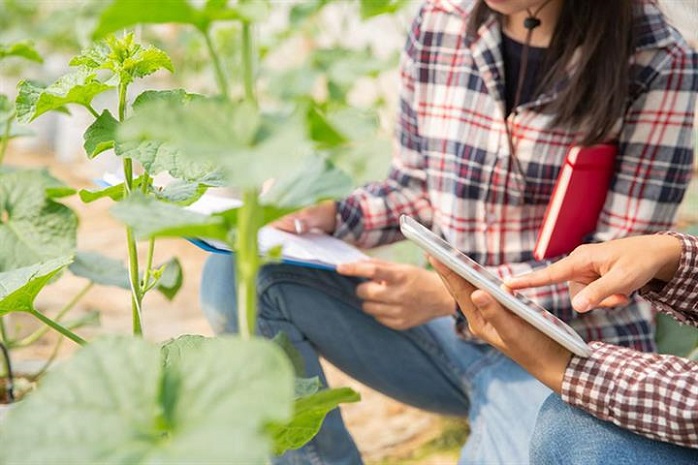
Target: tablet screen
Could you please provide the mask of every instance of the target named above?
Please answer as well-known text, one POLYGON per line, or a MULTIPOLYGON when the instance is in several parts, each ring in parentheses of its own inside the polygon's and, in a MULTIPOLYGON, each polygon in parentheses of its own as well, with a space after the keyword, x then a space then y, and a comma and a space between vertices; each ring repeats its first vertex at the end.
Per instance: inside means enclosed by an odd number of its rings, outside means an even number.
POLYGON ((475 286, 488 292, 504 306, 515 313, 547 335, 576 354, 584 357, 589 356, 590 350, 582 338, 567 324, 530 299, 519 293, 510 293, 501 288, 504 282, 481 265, 453 247, 447 242, 411 218, 403 215, 400 219, 401 230, 406 237, 419 245, 429 253, 475 286))

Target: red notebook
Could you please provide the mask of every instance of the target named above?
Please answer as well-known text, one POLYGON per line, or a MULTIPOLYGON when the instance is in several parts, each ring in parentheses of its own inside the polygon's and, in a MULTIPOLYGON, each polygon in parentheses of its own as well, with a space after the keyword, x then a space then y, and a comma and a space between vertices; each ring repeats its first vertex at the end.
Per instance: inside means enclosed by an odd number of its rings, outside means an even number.
POLYGON ((557 256, 571 252, 575 247, 581 244, 584 237, 595 229, 599 215, 603 207, 613 173, 617 151, 617 146, 613 144, 601 144, 588 147, 575 146, 569 149, 555 186, 542 223, 534 251, 534 257, 538 260, 557 256))

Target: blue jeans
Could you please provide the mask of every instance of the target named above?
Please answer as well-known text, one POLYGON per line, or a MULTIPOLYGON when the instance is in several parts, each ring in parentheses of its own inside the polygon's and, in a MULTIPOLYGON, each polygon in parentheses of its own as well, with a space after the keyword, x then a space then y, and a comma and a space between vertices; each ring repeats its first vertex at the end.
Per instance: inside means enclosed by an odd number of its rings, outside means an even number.
MULTIPOLYGON (((265 266, 260 272, 258 282, 259 304, 258 331, 267 338, 281 331, 285 332, 303 356, 308 376, 318 376, 327 383, 318 358, 322 356, 345 373, 376 390, 402 402, 425 410, 451 416, 468 417, 471 429, 470 437, 462 450, 460 463, 526 463, 529 455, 529 443, 539 408, 551 392, 509 359, 488 346, 464 341, 455 334, 452 318, 440 318, 406 331, 395 331, 382 325, 361 310, 361 301, 355 296, 355 287, 359 281, 333 272, 281 264, 265 266)), ((211 256, 203 271, 201 304, 216 333, 237 332, 236 305, 233 263, 228 256, 211 256)), ((309 444, 278 459, 277 464, 361 464, 360 455, 342 420, 339 410, 335 410, 326 419, 319 433, 309 444)))
POLYGON ((555 465, 559 464, 572 465, 580 464, 589 465, 603 464, 624 465, 645 465, 668 464, 677 465, 698 463, 698 449, 687 448, 649 439, 621 428, 609 422, 603 421, 579 409, 564 403, 558 395, 551 395, 542 406, 531 443, 531 463, 539 465, 555 465))

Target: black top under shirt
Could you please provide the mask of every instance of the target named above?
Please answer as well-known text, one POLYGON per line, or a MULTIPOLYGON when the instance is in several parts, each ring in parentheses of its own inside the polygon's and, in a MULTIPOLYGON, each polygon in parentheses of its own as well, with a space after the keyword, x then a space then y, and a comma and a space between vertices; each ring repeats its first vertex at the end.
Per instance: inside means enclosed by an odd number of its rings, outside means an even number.
MULTIPOLYGON (((506 114, 508 115, 512 112, 518 84, 518 77, 522 59, 522 55, 524 44, 516 41, 502 33, 502 52, 504 64, 505 78, 505 96, 506 114)), ((542 69, 547 49, 538 47, 529 46, 528 55, 528 63, 521 93, 519 105, 527 103, 534 100, 537 96, 535 93, 540 80, 544 75, 542 69)))

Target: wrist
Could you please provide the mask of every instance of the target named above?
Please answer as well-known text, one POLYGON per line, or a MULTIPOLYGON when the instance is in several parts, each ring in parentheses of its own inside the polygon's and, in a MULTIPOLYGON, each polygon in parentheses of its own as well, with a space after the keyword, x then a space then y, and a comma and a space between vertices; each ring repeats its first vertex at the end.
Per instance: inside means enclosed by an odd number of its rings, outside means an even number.
POLYGON ((662 260, 661 265, 654 277, 655 279, 666 283, 672 280, 678 269, 682 252, 682 244, 680 239, 671 235, 662 234, 657 236, 658 246, 658 253, 662 260))

